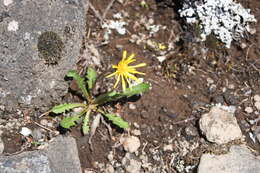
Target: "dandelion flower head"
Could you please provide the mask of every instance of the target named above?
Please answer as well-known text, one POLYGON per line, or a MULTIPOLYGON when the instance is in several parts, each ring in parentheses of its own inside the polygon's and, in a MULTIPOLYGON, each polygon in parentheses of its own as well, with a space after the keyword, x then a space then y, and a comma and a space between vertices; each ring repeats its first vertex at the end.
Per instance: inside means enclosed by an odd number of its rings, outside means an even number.
POLYGON ((123 53, 121 61, 116 65, 112 65, 112 69, 113 67, 116 71, 106 77, 108 78, 114 76, 115 76, 116 80, 116 82, 114 86, 115 89, 121 79, 122 84, 122 88, 124 92, 127 86, 127 84, 130 88, 132 84, 131 82, 133 81, 140 82, 138 78, 134 75, 137 74, 145 75, 145 73, 140 72, 136 70, 136 68, 146 66, 146 64, 145 63, 141 63, 136 65, 130 66, 129 64, 137 60, 135 58, 134 60, 135 54, 132 53, 128 58, 127 55, 127 51, 124 50, 123 53))

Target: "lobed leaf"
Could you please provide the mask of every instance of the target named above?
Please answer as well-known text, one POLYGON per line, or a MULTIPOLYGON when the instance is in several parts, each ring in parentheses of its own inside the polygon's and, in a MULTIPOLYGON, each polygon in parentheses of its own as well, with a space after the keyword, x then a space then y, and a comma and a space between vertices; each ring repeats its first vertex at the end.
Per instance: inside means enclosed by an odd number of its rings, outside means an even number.
POLYGON ((121 128, 125 128, 124 129, 129 127, 129 126, 128 122, 125 121, 120 117, 114 114, 102 114, 109 119, 111 121, 113 121, 111 122, 121 128))
POLYGON ((77 107, 82 107, 86 105, 79 103, 73 103, 71 104, 62 104, 54 106, 50 111, 56 114, 62 113, 66 111, 70 110, 77 107))
POLYGON ((104 94, 99 95, 94 101, 94 105, 95 104, 101 105, 107 102, 116 100, 117 99, 114 99, 118 97, 118 93, 115 91, 110 91, 112 92, 108 92, 104 94))
POLYGON ((86 88, 86 85, 84 79, 80 77, 76 71, 75 70, 72 70, 68 71, 67 75, 68 77, 72 77, 76 82, 78 86, 82 92, 84 96, 88 101, 89 99, 89 94, 86 88))
POLYGON ((92 89, 97 77, 97 73, 96 72, 93 68, 89 67, 88 67, 86 76, 87 80, 88 88, 91 89, 92 89))
POLYGON ((130 97, 134 95, 143 93, 144 92, 149 90, 150 85, 147 83, 140 83, 140 84, 130 87, 132 88, 127 88, 126 90, 119 94, 127 97, 130 97))
POLYGON ((62 127, 67 129, 75 125, 76 125, 75 121, 79 120, 83 113, 84 115, 85 111, 84 111, 80 113, 78 113, 78 114, 67 117, 64 118, 60 123, 60 124, 62 127))
POLYGON ((124 92, 120 93, 113 91, 103 94, 99 96, 95 99, 94 104, 96 104, 100 105, 106 103, 106 102, 115 101, 121 98, 126 97, 130 97, 137 94, 140 94, 148 90, 149 90, 150 85, 146 83, 141 83, 137 85, 130 88, 127 88, 124 92))

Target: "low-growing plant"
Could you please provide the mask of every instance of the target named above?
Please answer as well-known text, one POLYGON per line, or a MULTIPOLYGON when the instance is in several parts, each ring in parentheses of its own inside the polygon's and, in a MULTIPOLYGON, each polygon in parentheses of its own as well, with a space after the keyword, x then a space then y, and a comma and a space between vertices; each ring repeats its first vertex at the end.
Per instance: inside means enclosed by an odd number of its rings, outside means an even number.
POLYGON ((65 112, 70 111, 75 108, 81 108, 79 112, 74 112, 73 114, 62 119, 60 123, 61 127, 68 129, 77 124, 77 122, 82 122, 82 131, 84 135, 88 133, 90 128, 89 121, 91 116, 96 115, 99 113, 101 114, 115 125, 121 128, 125 129, 129 127, 129 124, 120 117, 115 114, 110 112, 106 112, 103 105, 109 102, 118 101, 119 99, 126 98, 145 92, 149 89, 149 84, 145 83, 140 83, 134 86, 130 86, 129 88, 124 88, 123 92, 112 91, 106 92, 108 93, 101 94, 96 97, 91 94, 91 91, 93 87, 97 77, 97 73, 93 68, 89 67, 84 77, 81 77, 76 71, 72 70, 68 72, 66 76, 74 79, 82 93, 83 97, 85 98, 85 102, 81 103, 74 103, 62 104, 54 106, 50 111, 56 114, 60 114, 65 112))

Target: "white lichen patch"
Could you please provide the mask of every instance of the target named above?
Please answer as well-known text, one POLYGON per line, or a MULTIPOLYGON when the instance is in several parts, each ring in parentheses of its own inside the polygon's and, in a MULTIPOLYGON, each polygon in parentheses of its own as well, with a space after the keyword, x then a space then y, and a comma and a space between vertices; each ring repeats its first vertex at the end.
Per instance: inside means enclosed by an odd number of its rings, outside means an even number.
POLYGON ((13 2, 13 0, 3 0, 3 4, 6 6, 8 6, 12 4, 13 2))
POLYGON ((230 47, 232 40, 237 40, 243 37, 243 33, 246 31, 250 32, 249 24, 252 22, 257 22, 254 16, 250 14, 250 9, 245 9, 241 4, 233 2, 232 0, 205 0, 201 1, 197 1, 188 3, 184 3, 183 7, 180 11, 180 16, 186 18, 187 23, 195 24, 199 25, 201 41, 205 41, 207 36, 211 34, 214 34, 216 38, 223 42, 227 48, 231 48, 230 47))
POLYGON ((109 40, 109 36, 112 32, 112 30, 116 31, 117 33, 121 35, 125 35, 126 33, 126 29, 125 27, 127 24, 123 19, 122 13, 117 13, 113 15, 113 18, 116 20, 108 20, 102 24, 102 28, 106 29, 105 30, 104 37, 105 40, 109 40))
POLYGON ((14 32, 18 30, 19 28, 19 23, 16 21, 14 20, 10 22, 9 21, 8 28, 7 27, 8 31, 14 31, 14 32))

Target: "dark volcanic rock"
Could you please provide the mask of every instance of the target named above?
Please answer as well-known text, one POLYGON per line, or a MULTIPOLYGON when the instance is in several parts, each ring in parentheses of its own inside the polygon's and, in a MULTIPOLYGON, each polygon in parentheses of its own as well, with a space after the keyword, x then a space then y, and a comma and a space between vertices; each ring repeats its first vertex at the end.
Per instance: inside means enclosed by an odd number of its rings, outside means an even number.
POLYGON ((59 136, 51 142, 47 148, 43 150, 34 151, 30 152, 25 152, 17 155, 7 156, 0 156, 0 172, 3 173, 80 173, 81 169, 76 142, 72 137, 63 137, 59 136))
POLYGON ((73 68, 78 58, 84 32, 85 28, 85 18, 83 1, 79 0, 58 0, 52 1, 26 0, 22 1, 18 0, 14 0, 12 4, 5 6, 2 0, 0 3, 0 106, 4 107, 6 112, 10 112, 15 111, 21 107, 42 108, 49 105, 54 102, 58 102, 66 93, 68 88, 67 84, 64 80, 64 76, 68 70, 73 68))

